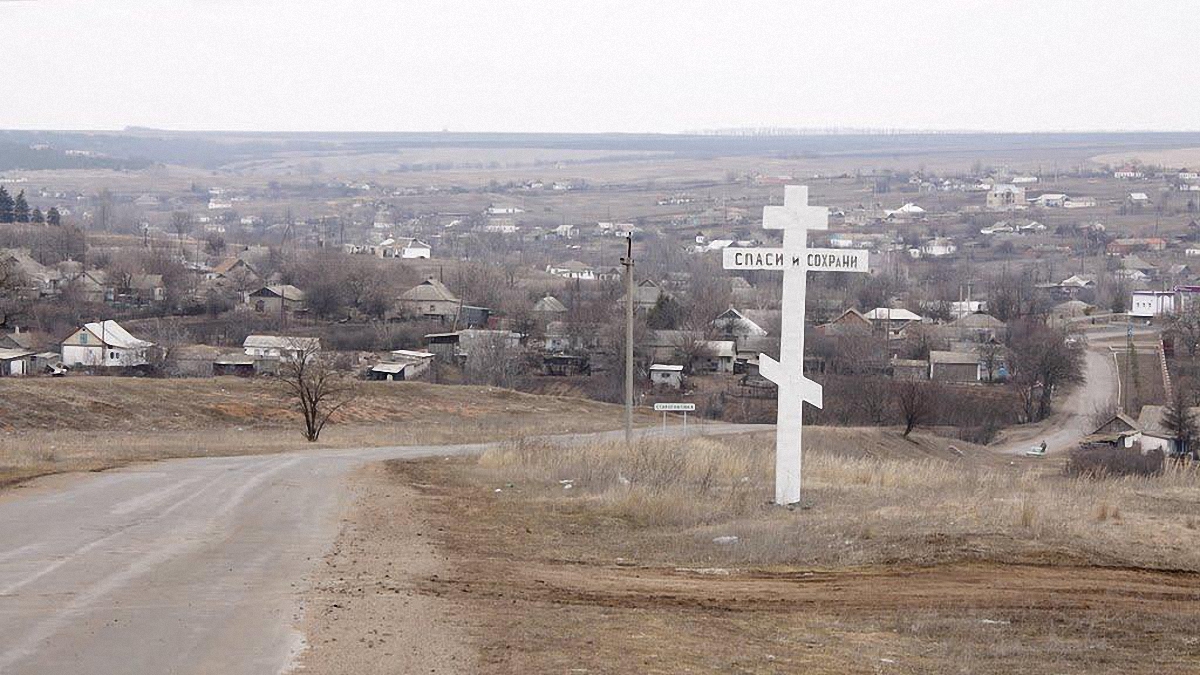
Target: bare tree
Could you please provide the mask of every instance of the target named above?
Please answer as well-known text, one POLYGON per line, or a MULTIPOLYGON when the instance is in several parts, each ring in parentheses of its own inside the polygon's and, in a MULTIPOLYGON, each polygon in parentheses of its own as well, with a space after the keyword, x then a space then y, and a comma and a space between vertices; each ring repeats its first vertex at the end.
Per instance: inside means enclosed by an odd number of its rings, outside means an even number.
POLYGON ((911 380, 897 383, 893 390, 893 396, 896 408, 900 414, 905 426, 903 434, 905 438, 918 426, 928 423, 933 418, 937 403, 934 383, 911 380))
POLYGON ((1168 322, 1168 328, 1170 332, 1177 336, 1179 340, 1188 351, 1189 356, 1195 357, 1200 346, 1200 303, 1192 302, 1187 304, 1181 312, 1170 315, 1168 322))
POLYGON ((867 419, 876 425, 882 425, 889 417, 892 407, 889 395, 890 382, 887 378, 873 375, 869 375, 862 377, 855 377, 855 385, 850 389, 852 405, 867 419))
POLYGON ((979 345, 978 352, 980 362, 987 374, 987 382, 994 382, 999 367, 1003 364, 1003 358, 1004 346, 996 342, 984 342, 979 345))
POLYGON ((1084 381, 1084 349, 1081 341, 1064 329, 1056 329, 1034 321, 1025 321, 1011 333, 1009 359, 1014 375, 1014 380, 1026 409, 1027 421, 1042 420, 1050 414, 1053 397, 1063 386, 1084 381))
POLYGON ((319 343, 314 340, 296 340, 291 346, 291 356, 282 356, 278 378, 284 390, 296 403, 303 415, 305 426, 304 436, 310 442, 315 442, 332 415, 350 403, 357 393, 353 383, 337 365, 334 356, 320 351, 319 343))
POLYGON ((182 257, 184 251, 183 244, 184 237, 192 230, 192 219, 191 214, 183 211, 177 211, 172 213, 171 222, 171 228, 177 235, 179 244, 180 254, 182 257))
POLYGON ((470 340, 464 370, 468 383, 501 387, 512 387, 520 373, 520 349, 512 344, 512 339, 507 332, 497 331, 487 331, 479 334, 470 340))

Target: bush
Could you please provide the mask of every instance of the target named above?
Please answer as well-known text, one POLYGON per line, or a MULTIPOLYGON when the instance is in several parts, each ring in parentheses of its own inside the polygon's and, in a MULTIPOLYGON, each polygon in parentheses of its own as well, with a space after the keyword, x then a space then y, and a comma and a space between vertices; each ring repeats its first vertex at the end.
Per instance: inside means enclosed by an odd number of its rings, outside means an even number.
POLYGON ((1072 450, 1064 470, 1068 476, 1097 479, 1121 476, 1151 476, 1161 474, 1164 467, 1164 455, 1161 450, 1155 449, 1143 452, 1138 445, 1133 448, 1124 448, 1105 445, 1080 446, 1072 450))

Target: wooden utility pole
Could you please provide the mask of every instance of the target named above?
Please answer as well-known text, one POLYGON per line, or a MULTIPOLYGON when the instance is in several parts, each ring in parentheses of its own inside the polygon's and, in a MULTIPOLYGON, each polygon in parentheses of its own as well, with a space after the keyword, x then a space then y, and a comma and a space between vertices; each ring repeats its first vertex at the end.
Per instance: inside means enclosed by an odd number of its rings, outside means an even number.
POLYGON ((634 296, 634 262, 632 254, 632 230, 627 235, 627 255, 620 260, 625 269, 626 303, 625 370, 625 439, 627 444, 632 444, 633 398, 634 387, 633 346, 634 296))

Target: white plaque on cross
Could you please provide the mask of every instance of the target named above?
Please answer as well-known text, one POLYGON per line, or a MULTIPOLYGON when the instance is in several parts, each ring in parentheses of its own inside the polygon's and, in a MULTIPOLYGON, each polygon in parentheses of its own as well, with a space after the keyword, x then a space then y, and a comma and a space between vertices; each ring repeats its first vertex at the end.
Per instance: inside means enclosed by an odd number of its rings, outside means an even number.
POLYGON ((783 230, 783 247, 776 249, 724 249, 723 266, 727 269, 777 270, 783 273, 783 289, 781 303, 782 320, 779 362, 764 353, 759 356, 760 374, 778 386, 775 502, 781 506, 800 502, 802 446, 803 403, 807 402, 820 408, 823 404, 821 386, 804 376, 804 324, 807 271, 826 271, 867 272, 867 252, 809 248, 807 244, 807 231, 828 229, 828 208, 808 205, 808 188, 804 186, 785 186, 784 204, 764 206, 763 228, 783 230))

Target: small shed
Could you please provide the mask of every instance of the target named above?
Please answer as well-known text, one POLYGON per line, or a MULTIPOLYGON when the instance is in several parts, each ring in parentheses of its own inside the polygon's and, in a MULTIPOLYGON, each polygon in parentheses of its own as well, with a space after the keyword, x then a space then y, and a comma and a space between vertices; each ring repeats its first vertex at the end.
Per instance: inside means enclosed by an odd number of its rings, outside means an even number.
POLYGON ((730 340, 703 341, 701 351, 693 360, 693 369, 722 373, 733 373, 736 359, 736 343, 730 340))
POLYGON ((943 382, 960 383, 972 383, 981 381, 981 369, 978 355, 971 353, 943 351, 931 351, 929 359, 930 369, 930 379, 943 382))
POLYGON ((431 352, 399 349, 391 351, 386 360, 371 367, 366 374, 367 380, 386 381, 409 381, 418 379, 429 370, 430 365, 437 355, 431 352))
POLYGON ((893 359, 891 363, 893 378, 899 380, 924 380, 928 378, 929 370, 929 362, 925 360, 903 359, 893 359))
POLYGON ((34 351, 25 349, 18 349, 0 348, 0 377, 7 376, 18 376, 33 374, 34 351))
POLYGON ((662 387, 674 389, 681 389, 683 381, 683 366, 670 364, 656 364, 651 365, 649 369, 651 384, 656 387, 662 387))
POLYGON ((213 359, 212 370, 214 376, 230 375, 244 377, 253 377, 259 370, 258 365, 260 360, 252 356, 241 354, 230 354, 213 359))

